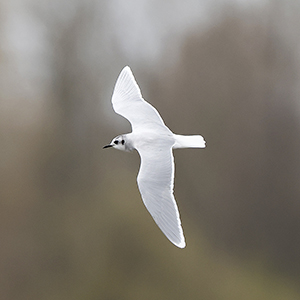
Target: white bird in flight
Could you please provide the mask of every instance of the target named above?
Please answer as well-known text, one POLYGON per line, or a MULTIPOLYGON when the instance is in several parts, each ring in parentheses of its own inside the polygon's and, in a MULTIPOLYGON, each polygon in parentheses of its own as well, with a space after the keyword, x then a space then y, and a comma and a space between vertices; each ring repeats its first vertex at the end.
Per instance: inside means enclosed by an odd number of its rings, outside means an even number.
POLYGON ((140 169, 137 178, 137 182, 144 204, 158 226, 168 239, 175 245, 180 248, 184 248, 186 245, 181 224, 178 208, 173 194, 174 178, 174 161, 172 149, 181 148, 205 148, 205 141, 201 135, 194 135, 186 136, 174 134, 164 123, 161 117, 156 109, 142 98, 142 95, 138 85, 135 80, 130 68, 127 65, 121 72, 117 80, 112 97, 112 103, 114 111, 118 114, 124 117, 131 123, 132 129, 131 133, 120 135, 114 138, 110 144, 103 147, 104 148, 112 147, 116 149, 126 151, 137 150, 141 159, 140 169))

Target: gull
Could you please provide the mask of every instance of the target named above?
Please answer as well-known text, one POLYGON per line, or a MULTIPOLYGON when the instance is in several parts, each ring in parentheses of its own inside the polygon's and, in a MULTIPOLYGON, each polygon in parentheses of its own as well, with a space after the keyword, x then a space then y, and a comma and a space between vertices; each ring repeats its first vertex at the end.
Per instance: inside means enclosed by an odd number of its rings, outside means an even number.
POLYGON ((102 148, 114 148, 119 150, 128 151, 137 150, 141 159, 140 169, 137 178, 138 187, 144 204, 158 226, 168 239, 175 245, 180 248, 184 248, 186 245, 182 227, 178 208, 173 194, 174 180, 174 160, 172 150, 179 148, 205 148, 205 139, 200 135, 181 135, 175 134, 165 125, 163 120, 156 109, 150 104, 143 99, 140 89, 136 81, 130 68, 126 65, 121 72, 116 82, 112 97, 112 105, 115 112, 128 120, 131 124, 132 132, 127 134, 123 134, 116 137, 107 145, 102 148))

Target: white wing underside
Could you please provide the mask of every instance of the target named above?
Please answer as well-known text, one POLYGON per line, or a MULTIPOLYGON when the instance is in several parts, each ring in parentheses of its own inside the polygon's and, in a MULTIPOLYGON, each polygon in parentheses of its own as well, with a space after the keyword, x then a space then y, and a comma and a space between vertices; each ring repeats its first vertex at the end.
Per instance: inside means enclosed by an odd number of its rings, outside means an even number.
POLYGON ((155 128, 159 128, 160 130, 169 131, 169 130, 165 125, 161 117, 155 108, 143 99, 139 88, 129 67, 127 65, 121 72, 117 80, 114 90, 112 98, 112 104, 115 111, 117 113, 124 117, 131 123, 133 132, 134 130, 146 128, 155 130, 155 128))
POLYGON ((177 246, 181 248, 185 247, 185 242, 178 209, 173 193, 174 171, 174 162, 171 145, 163 145, 160 143, 161 148, 147 147, 147 149, 137 149, 141 158, 141 165, 137 180, 139 189, 141 193, 143 201, 146 207, 158 226, 170 241, 177 246))
POLYGON ((129 67, 125 67, 120 74, 117 81, 112 98, 112 102, 115 112, 126 118, 131 123, 133 132, 144 131, 159 132, 156 138, 151 140, 151 142, 145 142, 135 147, 141 158, 141 164, 137 180, 139 189, 144 203, 147 209, 159 227, 169 240, 177 246, 181 248, 185 247, 185 242, 178 209, 173 194, 174 170, 174 161, 172 151, 172 147, 174 144, 174 139, 170 138, 170 133, 173 134, 165 125, 162 119, 156 109, 143 99, 139 88, 129 67))

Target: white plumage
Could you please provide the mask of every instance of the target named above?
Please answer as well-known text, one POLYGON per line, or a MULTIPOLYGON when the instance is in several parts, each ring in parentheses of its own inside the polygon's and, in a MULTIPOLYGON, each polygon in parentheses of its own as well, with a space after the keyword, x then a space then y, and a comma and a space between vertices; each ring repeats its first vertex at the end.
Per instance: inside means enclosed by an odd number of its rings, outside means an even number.
POLYGON ((103 148, 113 147, 117 149, 126 151, 136 149, 141 157, 141 163, 137 181, 138 185, 144 204, 156 223, 169 240, 178 247, 184 248, 186 244, 181 225, 180 217, 173 193, 174 177, 174 161, 172 149, 179 148, 205 148, 205 142, 203 137, 199 135, 185 136, 173 134, 169 128, 165 125, 161 117, 155 108, 143 99, 139 88, 129 67, 127 66, 121 72, 117 80, 112 97, 112 104, 115 112, 126 118, 132 124, 132 133, 122 135, 113 139, 111 143, 103 148))

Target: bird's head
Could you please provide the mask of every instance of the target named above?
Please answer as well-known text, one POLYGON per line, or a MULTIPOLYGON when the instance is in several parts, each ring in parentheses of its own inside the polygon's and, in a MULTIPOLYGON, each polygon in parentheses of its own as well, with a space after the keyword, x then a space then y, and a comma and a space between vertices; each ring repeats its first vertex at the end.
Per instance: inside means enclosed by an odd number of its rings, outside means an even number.
POLYGON ((128 151, 129 150, 127 146, 126 140, 126 136, 125 135, 121 135, 116 137, 111 141, 111 143, 103 147, 103 149, 109 148, 112 147, 116 149, 124 151, 128 151))

